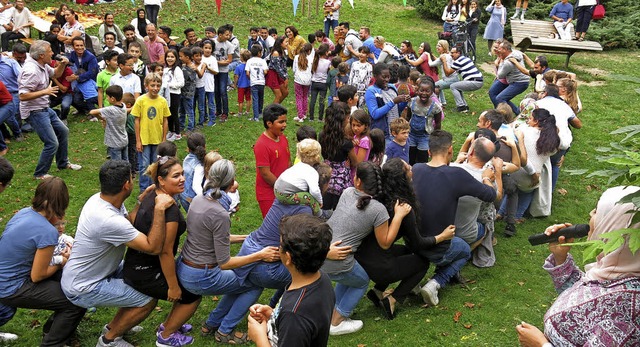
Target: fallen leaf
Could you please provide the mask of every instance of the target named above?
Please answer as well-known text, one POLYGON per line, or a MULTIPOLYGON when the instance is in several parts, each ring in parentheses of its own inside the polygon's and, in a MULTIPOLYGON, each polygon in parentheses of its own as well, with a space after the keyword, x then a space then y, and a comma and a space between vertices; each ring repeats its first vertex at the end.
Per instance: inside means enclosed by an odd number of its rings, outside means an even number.
POLYGON ((449 333, 447 332, 442 332, 441 335, 447 337, 445 336, 449 336, 449 333))
POLYGON ((357 344, 357 347, 366 347, 366 344, 357 344))
POLYGON ((41 325, 41 323, 36 319, 37 320, 32 320, 30 323, 30 328, 33 329, 39 328, 41 325))
MULTIPOLYGON (((567 195, 568 193, 569 192, 565 189, 563 188, 559 188, 561 189, 558 189, 558 193, 562 195, 563 196, 567 195)), ((590 191, 590 189, 586 189, 589 191, 590 191)))
POLYGON ((93 150, 91 151, 96 152, 98 149, 99 148, 95 147, 91 149, 93 150))
POLYGON ((464 324, 463 326, 467 329, 471 329, 472 325, 470 324, 464 324))
POLYGON ((453 318, 454 322, 458 323, 460 318, 462 315, 462 313, 458 311, 455 312, 457 313, 455 313, 453 318))
POLYGON ((156 306, 155 309, 155 311, 160 312, 164 311, 163 310, 160 306, 156 306))
POLYGON ((212 299, 212 301, 219 301, 219 298, 217 296, 213 296, 212 299))
POLYGON ((521 286, 522 286, 526 283, 521 281, 520 282, 516 282, 521 286))
POLYGON ((470 302, 466 302, 465 301, 464 306, 471 309, 475 307, 475 304, 470 302))

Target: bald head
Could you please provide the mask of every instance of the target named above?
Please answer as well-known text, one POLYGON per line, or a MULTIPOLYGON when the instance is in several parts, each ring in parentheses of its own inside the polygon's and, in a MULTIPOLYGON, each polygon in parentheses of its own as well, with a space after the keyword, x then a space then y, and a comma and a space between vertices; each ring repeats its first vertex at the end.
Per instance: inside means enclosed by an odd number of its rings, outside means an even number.
POLYGON ((480 160, 482 164, 486 163, 492 159, 495 153, 495 144, 488 139, 484 137, 480 137, 473 141, 471 147, 473 156, 480 160))

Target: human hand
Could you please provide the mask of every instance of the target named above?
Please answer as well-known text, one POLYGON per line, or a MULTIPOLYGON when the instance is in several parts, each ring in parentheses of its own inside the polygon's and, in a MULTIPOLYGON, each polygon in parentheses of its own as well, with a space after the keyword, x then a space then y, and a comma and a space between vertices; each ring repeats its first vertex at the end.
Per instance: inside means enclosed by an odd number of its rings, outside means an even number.
POLYGON ((78 76, 74 74, 73 75, 67 76, 66 79, 68 82, 72 82, 78 79, 78 76))
POLYGON ((494 157, 492 160, 492 164, 494 168, 495 174, 496 175, 501 175, 504 163, 502 159, 497 157, 494 157))
POLYGON ((248 323, 248 335, 251 340, 255 342, 262 341, 267 339, 267 322, 266 320, 259 322, 254 318, 250 315, 247 317, 248 323))
POLYGON ((524 322, 520 323, 522 324, 516 326, 516 330, 518 333, 518 337, 521 347, 540 347, 545 343, 549 342, 542 332, 536 327, 524 322))
POLYGON ((57 86, 52 86, 53 82, 51 80, 47 89, 46 87, 45 91, 44 89, 45 95, 49 95, 55 97, 59 89, 57 86))
POLYGON ((141 153, 143 149, 142 147, 143 147, 141 143, 139 142, 137 142, 136 145, 136 151, 141 153))
POLYGON ((256 320, 257 322, 262 323, 263 321, 267 321, 271 316, 274 309, 267 305, 255 304, 249 308, 249 316, 256 320))
POLYGON ((161 210, 165 210, 172 206, 175 202, 175 201, 172 196, 171 196, 167 194, 158 194, 155 199, 155 208, 157 208, 161 210))
POLYGON ((437 237, 437 243, 447 240, 452 240, 455 235, 455 225, 450 225, 444 229, 437 237))
POLYGON ((484 170, 482 174, 482 180, 484 181, 485 178, 489 178, 492 181, 494 181, 495 177, 494 169, 493 171, 491 168, 488 168, 484 170))
POLYGON ((138 197, 137 199, 139 204, 140 203, 141 203, 147 195, 148 194, 156 188, 155 184, 152 184, 144 190, 138 197))
POLYGON ((455 161, 457 163, 463 163, 467 158, 467 153, 465 152, 459 152, 455 161))
POLYGON ((60 86, 59 89, 62 93, 66 93, 68 91, 68 87, 62 86, 60 86))
POLYGON ((169 287, 167 295, 167 301, 172 302, 174 302, 180 300, 182 292, 181 293, 181 289, 179 286, 175 288, 171 287, 169 287))
POLYGON ((326 258, 330 260, 344 260, 350 253, 351 255, 352 250, 351 246, 337 246, 342 243, 342 240, 338 240, 331 244, 330 247, 329 251, 326 258))
MULTIPOLYGON (((572 243, 574 240, 574 238, 567 239, 563 236, 558 237, 558 242, 553 242, 549 243, 549 250, 554 256, 557 265, 563 264, 566 260, 568 254, 571 248, 570 246, 565 246, 564 243, 572 243)), ((573 224, 569 223, 562 223, 560 224, 555 224, 550 226, 545 229, 544 234, 549 236, 573 224)))
POLYGON ((259 255, 261 260, 267 262, 272 262, 279 261, 280 259, 280 255, 279 248, 277 247, 272 246, 268 246, 259 251, 259 255))
POLYGON ((540 174, 538 173, 533 173, 535 174, 531 175, 531 186, 533 187, 538 185, 539 183, 540 178, 540 174))
POLYGON ((397 216, 401 218, 404 218, 412 209, 412 208, 409 204, 405 203, 400 203, 398 199, 395 204, 394 209, 395 216, 397 216))

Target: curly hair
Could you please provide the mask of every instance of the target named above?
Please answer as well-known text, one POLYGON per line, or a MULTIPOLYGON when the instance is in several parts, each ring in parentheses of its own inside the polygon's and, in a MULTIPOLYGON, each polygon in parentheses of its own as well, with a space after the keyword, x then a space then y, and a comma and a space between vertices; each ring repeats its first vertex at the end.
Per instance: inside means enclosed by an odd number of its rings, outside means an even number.
POLYGON ((326 110, 326 115, 323 130, 319 137, 319 141, 322 148, 321 152, 323 157, 328 160, 333 160, 333 158, 337 157, 345 142, 349 140, 344 133, 345 121, 349 113, 348 106, 342 102, 333 102, 326 110))
POLYGON ((298 142, 296 147, 297 149, 296 157, 300 159, 300 161, 309 165, 313 165, 320 162, 322 160, 321 153, 321 148, 320 144, 316 140, 310 139, 305 139, 299 142, 298 142))
POLYGON ((332 234, 330 226, 320 218, 306 214, 299 214, 285 217, 281 221, 279 227, 281 239, 281 251, 288 253, 296 270, 303 274, 312 274, 318 271, 323 264, 329 250, 332 234))
POLYGON ((391 158, 382 166, 382 171, 384 179, 383 184, 383 194, 384 198, 382 202, 385 206, 390 214, 393 215, 396 201, 409 204, 412 208, 416 208, 418 203, 413 187, 407 173, 407 165, 401 158, 391 158))
POLYGON ((382 171, 378 165, 369 161, 365 161, 358 164, 356 171, 356 176, 361 182, 361 189, 367 195, 359 197, 356 207, 361 210, 367 207, 371 199, 379 200, 383 192, 382 171))

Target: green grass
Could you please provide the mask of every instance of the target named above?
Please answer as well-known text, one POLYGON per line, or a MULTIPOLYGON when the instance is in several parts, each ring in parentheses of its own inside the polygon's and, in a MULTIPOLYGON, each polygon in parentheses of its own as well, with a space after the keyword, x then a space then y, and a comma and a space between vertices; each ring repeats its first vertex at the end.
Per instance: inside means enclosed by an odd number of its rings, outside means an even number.
MULTIPOLYGON (((524 320, 540 327, 543 315, 556 297, 552 284, 541 266, 548 253, 545 247, 531 247, 526 240, 528 235, 540 232, 548 225, 557 222, 585 223, 601 192, 608 187, 605 179, 573 176, 561 172, 558 187, 567 190, 566 196, 555 192, 552 217, 528 220, 519 227, 517 236, 508 240, 501 236, 502 223, 497 224, 496 266, 487 270, 466 266, 463 275, 476 281, 467 289, 452 285, 441 291, 439 307, 423 309, 419 299, 399 307, 399 315, 394 321, 386 321, 377 309, 366 299, 359 304, 353 318, 364 320, 364 329, 352 335, 329 338, 331 346, 481 346, 510 346, 518 344, 514 326, 524 320), (459 322, 453 320, 459 311, 459 322)), ((637 122, 635 112, 631 110, 638 100, 638 70, 628 68, 637 64, 640 52, 623 50, 603 53, 578 53, 571 58, 571 68, 582 82, 604 82, 604 86, 581 85, 579 89, 585 111, 580 115, 585 127, 574 132, 574 143, 563 169, 598 169, 604 166, 596 160, 595 148, 608 145, 612 138, 608 133, 616 128, 637 122), (590 69, 601 69, 612 76, 586 73, 590 69)), ((214 1, 192 1, 193 12, 188 13, 183 1, 166 1, 160 15, 160 24, 172 26, 176 35, 190 25, 202 34, 205 25, 235 24, 235 33, 245 45, 249 27, 263 24, 283 30, 286 25, 295 24, 304 36, 322 26, 321 17, 299 15, 293 18, 290 2, 269 0, 223 2, 221 16, 216 15, 214 1)), ((228 122, 205 130, 208 149, 214 149, 236 162, 242 202, 242 209, 233 218, 232 229, 233 233, 249 233, 261 223, 260 213, 254 197, 255 172, 252 145, 263 129, 261 124, 231 117, 228 122)), ((51 170, 52 174, 62 177, 70 187, 71 202, 67 212, 68 232, 73 234, 82 205, 99 187, 97 173, 106 156, 101 125, 70 116, 69 159, 84 166, 80 172, 51 170)), ((402 7, 401 1, 365 1, 356 3, 353 11, 345 0, 340 19, 350 21, 353 27, 370 26, 373 35, 382 35, 395 44, 407 38, 415 43, 427 41, 434 46, 441 24, 420 19, 410 7, 402 7)), ((15 212, 29 204, 37 183, 32 176, 42 145, 36 135, 30 133, 26 142, 11 144, 7 157, 16 167, 16 175, 11 186, 0 198, 0 226, 4 226, 15 212)), ((15 318, 0 330, 17 333, 21 338, 12 346, 33 346, 39 343, 42 325, 49 312, 20 309, 15 318)), ((112 318, 115 309, 100 308, 96 313, 88 314, 78 328, 80 346, 93 346, 103 324, 112 318)), ((477 119, 475 112, 465 115, 449 111, 442 127, 454 134, 456 150, 468 132, 474 129, 477 119)), ((143 324, 145 331, 134 336, 130 341, 139 346, 153 346, 155 328, 168 314, 170 304, 163 301, 143 324)), ((116 12, 116 22, 122 24, 133 18, 135 9, 129 1, 121 0, 116 4, 87 7, 74 6, 79 10, 101 13, 116 12)), ((491 106, 487 93, 488 83, 483 89, 467 96, 471 109, 478 112, 491 106)), ((190 322, 198 327, 217 303, 209 297, 205 299, 190 322)), ((284 103, 291 115, 295 114, 293 87, 290 82, 291 93, 284 103)), ((49 5, 58 6, 52 0, 27 4, 33 11, 49 5)), ((564 57, 550 55, 550 65, 560 67, 564 62, 564 57)), ((285 133, 294 144, 296 127, 291 122, 285 133)), ((480 60, 486 56, 485 42, 478 38, 480 60)), ((212 341, 196 336, 195 346, 211 345, 212 341)), ((186 156, 185 141, 178 141, 179 157, 186 156)), ((259 301, 265 303, 273 292, 267 289, 259 301)), ((230 93, 230 109, 235 110, 235 93, 230 93)), ((273 95, 267 90, 265 101, 270 102, 273 95)), ((247 330, 244 321, 238 329, 247 330)), ((320 130, 320 123, 310 123, 320 130)), ((97 26, 88 32, 97 32, 97 26)))

